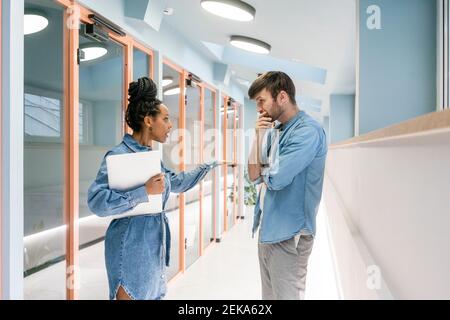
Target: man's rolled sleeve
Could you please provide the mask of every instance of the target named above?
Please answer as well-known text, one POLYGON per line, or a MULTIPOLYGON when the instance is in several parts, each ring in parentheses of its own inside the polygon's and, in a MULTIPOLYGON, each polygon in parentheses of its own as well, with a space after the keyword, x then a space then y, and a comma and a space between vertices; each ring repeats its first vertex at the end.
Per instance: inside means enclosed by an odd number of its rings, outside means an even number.
POLYGON ((262 170, 261 175, 269 190, 280 190, 291 184, 294 178, 308 166, 316 156, 320 142, 320 137, 318 131, 312 127, 300 127, 293 132, 283 146, 278 151, 277 149, 273 165, 267 170, 262 170))

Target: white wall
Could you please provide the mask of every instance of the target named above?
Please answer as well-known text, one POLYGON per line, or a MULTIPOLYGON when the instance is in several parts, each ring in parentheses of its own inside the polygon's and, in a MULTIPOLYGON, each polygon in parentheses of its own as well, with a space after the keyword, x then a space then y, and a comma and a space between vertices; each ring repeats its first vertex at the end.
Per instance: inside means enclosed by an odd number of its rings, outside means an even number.
POLYGON ((23 207, 23 103, 24 82, 23 73, 24 42, 23 37, 23 20, 24 4, 23 0, 2 0, 2 7, 2 98, 2 133, 1 137, 2 157, 2 194, 1 249, 2 259, 1 280, 2 299, 21 299, 23 295, 23 207))
POLYGON ((331 147, 328 154, 324 190, 327 209, 329 216, 332 240, 342 295, 344 299, 386 298, 405 299, 450 299, 450 278, 447 273, 450 268, 450 252, 448 248, 450 237, 448 230, 450 223, 448 193, 450 189, 450 129, 442 129, 433 133, 395 138, 382 141, 361 143, 345 147, 331 147), (367 282, 373 280, 373 274, 367 268, 374 265, 378 266, 386 285, 382 285, 380 290, 372 290, 367 287, 367 282))

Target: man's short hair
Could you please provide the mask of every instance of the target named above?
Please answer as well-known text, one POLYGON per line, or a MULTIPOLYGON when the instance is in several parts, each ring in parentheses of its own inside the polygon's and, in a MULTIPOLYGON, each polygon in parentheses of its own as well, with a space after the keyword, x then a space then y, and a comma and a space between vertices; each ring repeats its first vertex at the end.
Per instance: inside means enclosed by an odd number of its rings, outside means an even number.
POLYGON ((249 88, 248 93, 250 99, 255 99, 256 95, 265 89, 269 91, 275 101, 280 91, 284 91, 287 93, 291 102, 296 105, 295 92, 295 86, 292 80, 286 73, 279 71, 270 71, 263 74, 256 79, 249 88))

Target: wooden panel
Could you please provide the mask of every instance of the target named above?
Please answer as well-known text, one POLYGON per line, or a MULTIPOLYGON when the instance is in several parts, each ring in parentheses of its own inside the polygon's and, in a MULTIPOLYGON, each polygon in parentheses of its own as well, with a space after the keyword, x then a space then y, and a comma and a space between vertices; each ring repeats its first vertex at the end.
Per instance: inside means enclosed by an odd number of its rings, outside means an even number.
POLYGON ((235 103, 233 107, 234 111, 234 117, 233 138, 233 166, 234 164, 233 171, 233 215, 234 223, 236 223, 237 217, 237 173, 238 175, 237 166, 237 113, 238 115, 237 103, 235 103))
POLYGON ((227 105, 229 97, 224 97, 223 104, 224 108, 223 113, 224 113, 223 117, 223 157, 224 163, 223 168, 224 182, 223 180, 224 188, 224 207, 223 205, 224 213, 224 218, 223 216, 224 222, 223 231, 226 232, 227 230, 228 223, 227 222, 227 168, 228 163, 227 158, 227 113, 228 107, 227 105))
MULTIPOLYGON (((205 102, 204 104, 205 91, 204 87, 200 87, 200 163, 203 163, 204 159, 204 125, 205 121, 204 112, 204 108, 205 102)), ((203 187, 203 180, 200 184, 200 208, 199 231, 199 255, 202 256, 203 254, 203 231, 204 233, 203 226, 203 204, 204 200, 203 187)))
POLYGON ((165 64, 179 73, 184 73, 185 71, 184 69, 167 59, 165 57, 163 60, 163 64, 165 64))
MULTIPOLYGON (((64 133, 64 144, 65 184, 64 194, 65 222, 67 226, 66 241, 66 298, 70 300, 78 299, 79 289, 79 230, 78 226, 79 204, 79 147, 78 134, 79 129, 78 125, 79 119, 79 68, 77 60, 77 50, 79 47, 79 41, 78 30, 74 28, 69 29, 65 29, 64 35, 65 39, 64 61, 65 67, 65 96, 64 133)), ((69 11, 66 11, 64 22, 72 18, 69 11)))
MULTIPOLYGON (((3 158, 2 137, 2 123, 3 119, 2 114, 2 59, 2 0, 0 0, 0 181, 3 181, 3 176, 2 172, 3 168, 3 158)), ((2 259, 3 255, 2 232, 2 228, 3 210, 2 212, 3 205, 2 198, 3 192, 2 187, 2 183, 0 183, 0 300, 4 299, 3 298, 3 263, 2 259)))
MULTIPOLYGON (((125 71, 124 88, 123 97, 124 97, 122 107, 123 105, 123 110, 122 114, 125 116, 128 106, 128 91, 129 85, 133 80, 133 47, 129 40, 125 46, 125 71)), ((132 134, 132 129, 128 125, 124 119, 123 122, 123 132, 126 133, 132 134)))
MULTIPOLYGON (((213 218, 214 224, 213 222, 213 226, 214 242, 217 238, 217 233, 216 229, 217 223, 217 199, 215 190, 212 187, 213 201, 214 213, 213 218)), ((214 129, 216 133, 217 127, 216 114, 217 112, 216 107, 217 109, 216 96, 216 91, 213 91, 213 99, 214 103, 213 105, 214 129)), ((216 186, 216 180, 218 177, 215 171, 213 173, 213 186, 216 186)), ((217 160, 217 154, 218 150, 214 150, 214 156, 217 160)), ((216 140, 219 137, 215 136, 214 137, 214 145, 216 146, 216 140)))
MULTIPOLYGON (((181 70, 180 77, 179 113, 180 144, 180 171, 186 171, 185 158, 185 147, 186 149, 185 135, 184 131, 186 127, 185 117, 186 101, 185 91, 186 89, 186 79, 187 73, 183 70, 181 70)), ((180 197, 180 213, 179 217, 180 229, 180 249, 179 253, 180 269, 183 273, 185 270, 185 230, 184 226, 185 220, 185 194, 181 192, 180 197)))

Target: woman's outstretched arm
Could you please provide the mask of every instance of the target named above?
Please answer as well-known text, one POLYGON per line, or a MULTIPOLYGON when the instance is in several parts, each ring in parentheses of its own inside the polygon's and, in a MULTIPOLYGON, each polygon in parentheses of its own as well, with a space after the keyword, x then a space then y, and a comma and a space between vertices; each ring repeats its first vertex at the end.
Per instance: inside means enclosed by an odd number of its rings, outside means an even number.
POLYGON ((165 168, 166 172, 169 176, 171 183, 171 191, 175 193, 180 193, 185 192, 192 188, 204 178, 207 174, 211 170, 219 165, 221 163, 218 161, 213 161, 211 162, 205 163, 190 171, 184 171, 177 174, 170 170, 165 168))

